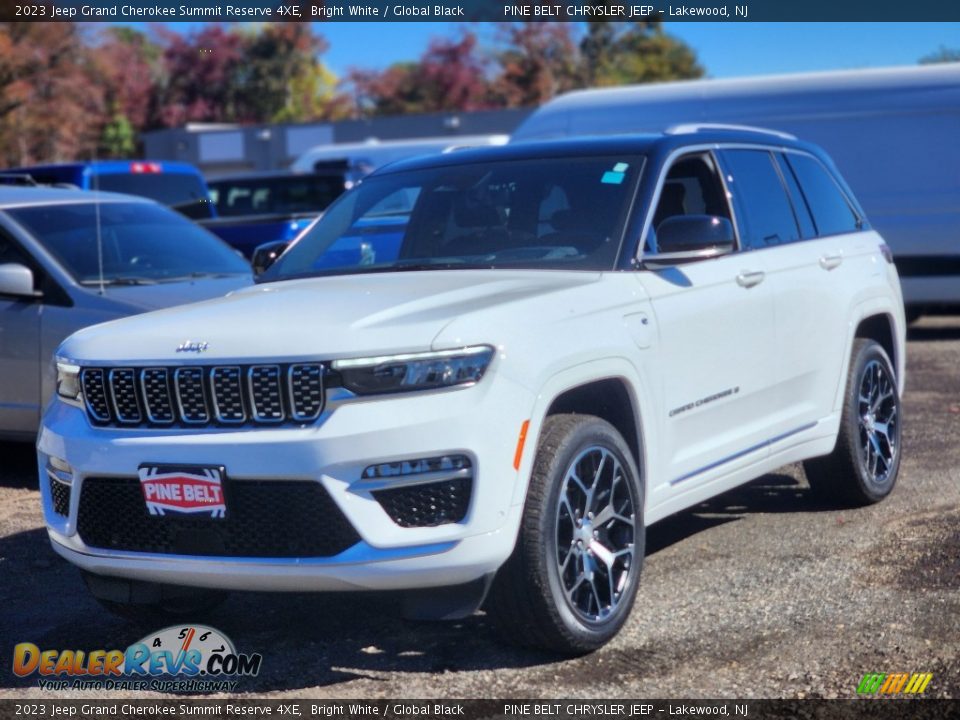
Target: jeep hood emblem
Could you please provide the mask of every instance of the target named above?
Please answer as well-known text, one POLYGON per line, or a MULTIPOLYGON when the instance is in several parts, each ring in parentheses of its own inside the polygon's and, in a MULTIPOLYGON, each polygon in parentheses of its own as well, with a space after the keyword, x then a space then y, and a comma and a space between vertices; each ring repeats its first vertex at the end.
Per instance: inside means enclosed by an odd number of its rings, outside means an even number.
POLYGON ((201 353, 205 351, 209 348, 209 344, 204 341, 198 341, 186 340, 179 345, 176 349, 176 352, 190 352, 201 353))

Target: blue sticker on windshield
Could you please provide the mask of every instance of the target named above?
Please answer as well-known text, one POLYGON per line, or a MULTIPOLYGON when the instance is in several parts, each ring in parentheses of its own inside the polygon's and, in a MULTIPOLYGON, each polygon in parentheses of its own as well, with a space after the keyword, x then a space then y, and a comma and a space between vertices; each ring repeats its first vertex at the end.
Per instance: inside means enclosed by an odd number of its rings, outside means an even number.
POLYGON ((624 162, 619 162, 614 165, 612 170, 605 172, 601 178, 601 182, 607 184, 614 184, 618 185, 622 183, 625 177, 625 174, 629 167, 629 164, 624 162))

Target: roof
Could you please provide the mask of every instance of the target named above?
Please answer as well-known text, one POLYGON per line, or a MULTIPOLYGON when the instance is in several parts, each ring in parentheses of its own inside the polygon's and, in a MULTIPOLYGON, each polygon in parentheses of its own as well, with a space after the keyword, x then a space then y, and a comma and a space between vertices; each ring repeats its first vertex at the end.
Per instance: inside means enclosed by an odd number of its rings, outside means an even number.
POLYGON ((396 161, 373 174, 379 175, 400 171, 483 162, 606 155, 629 155, 648 154, 654 150, 669 150, 686 146, 722 143, 738 143, 797 148, 811 150, 811 146, 792 137, 759 128, 754 129, 742 127, 721 128, 705 126, 701 128, 676 128, 663 133, 581 136, 559 139, 518 142, 503 146, 465 149, 450 153, 431 155, 396 161))
POLYGON ((686 121, 755 122, 778 125, 781 121, 816 116, 829 117, 841 113, 887 112, 908 107, 912 110, 954 108, 960 96, 960 63, 946 63, 942 65, 776 75, 723 79, 689 80, 573 91, 555 98, 542 106, 515 130, 512 141, 600 132, 637 131, 656 131, 668 125, 686 121))
POLYGON ((7 186, 0 186, 0 208, 33 205, 91 203, 98 200, 102 202, 140 202, 153 204, 152 200, 144 197, 127 195, 116 193, 87 191, 76 189, 63 189, 39 187, 7 186))
POLYGON ((716 79, 687 80, 571 91, 547 103, 551 107, 577 107, 594 102, 620 101, 642 96, 650 101, 702 94, 704 98, 735 93, 773 92, 778 94, 809 91, 818 92, 827 89, 846 91, 857 89, 884 89, 946 86, 952 88, 960 81, 960 65, 951 63, 937 65, 799 73, 716 79))

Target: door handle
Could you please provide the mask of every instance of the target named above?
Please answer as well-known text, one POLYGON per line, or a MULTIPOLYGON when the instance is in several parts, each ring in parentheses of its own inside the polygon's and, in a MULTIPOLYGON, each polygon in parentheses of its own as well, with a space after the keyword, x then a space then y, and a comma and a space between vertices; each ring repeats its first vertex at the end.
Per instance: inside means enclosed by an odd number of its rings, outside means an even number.
POLYGON ((837 267, 843 262, 843 258, 842 254, 825 254, 819 258, 819 265, 825 270, 831 270, 837 267))
POLYGON ((741 271, 736 278, 737 283, 742 287, 749 288, 761 283, 765 277, 765 273, 762 271, 741 271))

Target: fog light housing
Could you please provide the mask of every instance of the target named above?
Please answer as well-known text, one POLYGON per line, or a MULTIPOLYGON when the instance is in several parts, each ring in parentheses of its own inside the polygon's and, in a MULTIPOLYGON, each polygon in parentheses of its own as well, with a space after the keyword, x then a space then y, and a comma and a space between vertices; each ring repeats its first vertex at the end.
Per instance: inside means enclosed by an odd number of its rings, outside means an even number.
POLYGON ((47 461, 45 470, 48 477, 51 500, 54 512, 59 515, 65 517, 69 516, 69 511, 73 479, 73 472, 71 466, 66 461, 51 455, 47 461))
POLYGON ((368 466, 362 473, 362 489, 369 491, 387 515, 398 525, 405 528, 430 527, 460 522, 466 517, 472 493, 473 477, 473 466, 470 458, 462 453, 406 460, 368 466))

